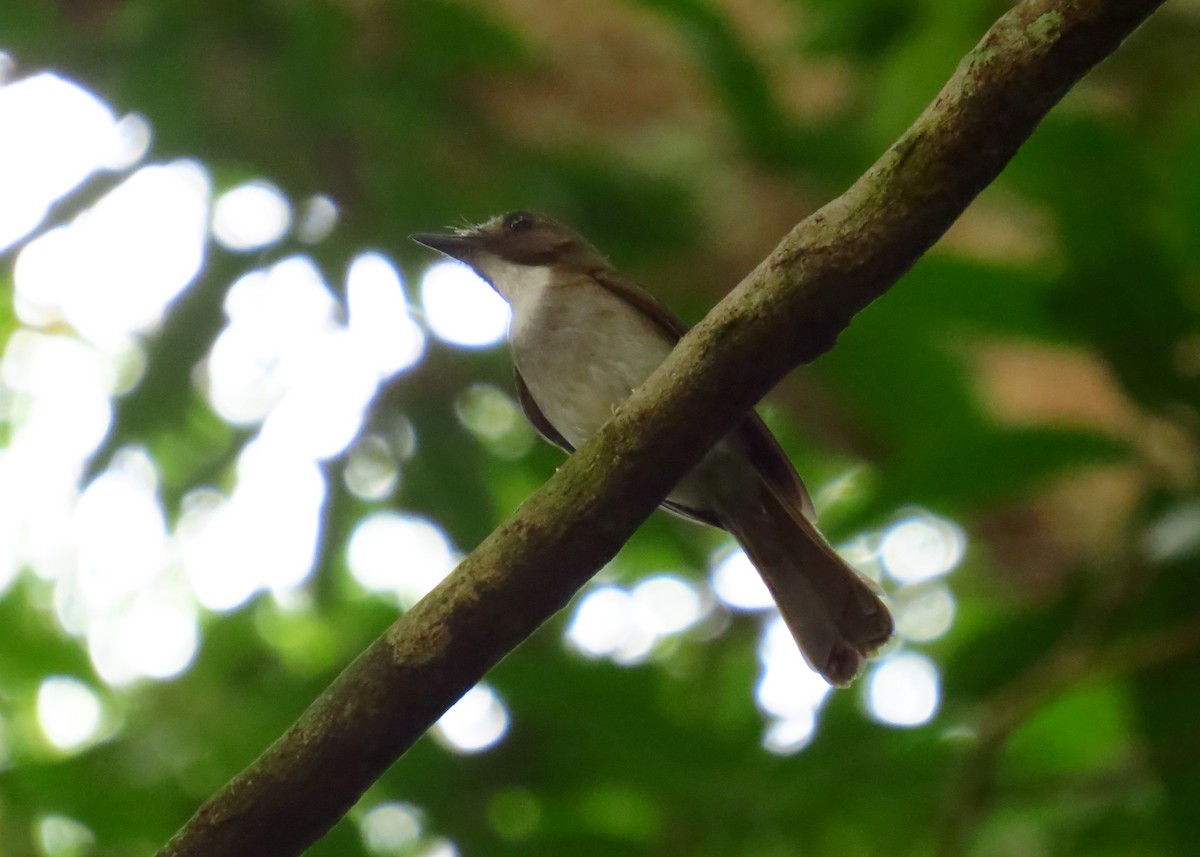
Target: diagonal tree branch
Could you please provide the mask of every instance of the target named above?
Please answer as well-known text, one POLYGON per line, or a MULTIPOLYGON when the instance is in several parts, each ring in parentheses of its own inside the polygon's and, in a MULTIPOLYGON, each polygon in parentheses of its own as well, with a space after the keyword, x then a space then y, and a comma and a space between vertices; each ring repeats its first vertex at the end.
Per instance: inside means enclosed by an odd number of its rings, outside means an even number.
POLYGON ((615 553, 691 465, 788 371, 828 350, 852 317, 898 279, 1000 171, 1060 97, 1155 10, 1163 0, 1023 0, 996 22, 914 124, 849 190, 795 227, 769 256, 681 342, 669 359, 611 420, 443 582, 356 659, 273 746, 204 805, 162 851, 162 857, 297 855, 329 829, 357 799, 455 700, 567 601, 615 553))

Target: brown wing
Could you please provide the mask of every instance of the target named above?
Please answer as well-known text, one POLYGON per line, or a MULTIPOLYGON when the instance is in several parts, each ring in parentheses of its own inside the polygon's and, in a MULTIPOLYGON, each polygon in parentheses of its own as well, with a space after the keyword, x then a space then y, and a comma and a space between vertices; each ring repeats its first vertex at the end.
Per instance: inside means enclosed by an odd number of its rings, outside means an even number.
POLYGON ((569 453, 573 452, 574 448, 557 430, 545 416, 531 394, 519 371, 514 365, 514 371, 518 403, 529 421, 535 429, 545 440, 569 453))
POLYGON ((743 444, 754 466, 774 493, 784 504, 800 511, 804 518, 815 523, 816 517, 815 508, 808 491, 783 449, 757 413, 752 410, 734 434, 743 444))
POLYGON ((592 275, 596 280, 633 306, 641 311, 653 320, 676 341, 688 332, 688 326, 660 301, 644 289, 618 272, 610 268, 592 270, 592 275))
MULTIPOLYGON (((809 520, 815 520, 815 509, 808 491, 782 448, 758 415, 752 410, 734 432, 734 436, 743 446, 756 469, 781 501, 798 510, 809 520)), ((688 326, 650 293, 612 269, 602 269, 592 272, 598 281, 658 323, 661 328, 678 340, 687 332, 688 326)), ((713 517, 700 510, 688 510, 669 502, 663 506, 678 514, 715 526, 720 526, 713 517)))

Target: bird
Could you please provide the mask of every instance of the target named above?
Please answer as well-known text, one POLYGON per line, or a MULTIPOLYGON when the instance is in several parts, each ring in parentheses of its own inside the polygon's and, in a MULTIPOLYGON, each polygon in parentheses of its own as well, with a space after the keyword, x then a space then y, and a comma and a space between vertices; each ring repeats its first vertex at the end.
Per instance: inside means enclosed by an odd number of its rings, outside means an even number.
MULTIPOLYGON (((516 396, 525 415, 541 436, 570 454, 608 421, 614 411, 663 361, 689 328, 658 299, 614 268, 607 258, 575 230, 553 219, 526 211, 514 211, 451 232, 413 235, 412 240, 469 266, 511 305, 508 341, 515 370, 516 396)), ((847 686, 893 634, 893 616, 874 586, 842 559, 818 530, 812 499, 783 449, 753 410, 672 489, 661 507, 679 516, 727 531, 737 541, 763 579, 807 664, 833 686, 847 686)))

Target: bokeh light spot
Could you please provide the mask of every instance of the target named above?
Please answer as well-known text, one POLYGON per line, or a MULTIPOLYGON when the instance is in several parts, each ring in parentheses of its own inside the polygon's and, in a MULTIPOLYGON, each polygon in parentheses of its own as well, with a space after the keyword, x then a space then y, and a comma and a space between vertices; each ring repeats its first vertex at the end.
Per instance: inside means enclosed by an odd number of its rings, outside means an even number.
POLYGON ((955 613, 955 602, 950 590, 942 584, 919 584, 903 587, 892 596, 892 608, 895 619, 897 634, 912 642, 928 642, 941 638, 952 626, 955 613))
POLYGON ((645 662, 653 653, 658 642, 692 627, 708 612, 708 606, 692 584, 673 575, 661 574, 645 578, 629 591, 617 585, 602 585, 591 588, 579 599, 565 633, 565 640, 570 647, 591 658, 608 658, 618 664, 630 666, 645 662))
POLYGON ((410 368, 419 362, 425 351, 425 334, 410 314, 399 272, 389 259, 378 253, 363 253, 353 260, 347 274, 347 301, 349 313, 348 329, 357 346, 363 350, 367 361, 382 378, 410 368))
POLYGON ((198 618, 193 604, 179 597, 172 600, 150 591, 117 612, 93 617, 87 631, 89 652, 97 672, 106 683, 113 686, 129 684, 141 678, 166 679, 178 675, 189 666, 197 650, 199 639, 198 618))
MULTIPOLYGON (((157 496, 157 475, 155 463, 143 449, 123 449, 114 457, 110 467, 87 486, 77 502, 74 538, 78 559, 76 582, 83 609, 88 613, 113 608, 151 583, 165 565, 167 548, 165 519, 157 496)), ((78 632, 82 627, 67 625, 69 629, 78 632)))
POLYGON ((212 231, 214 238, 226 248, 235 251, 255 250, 277 242, 286 234, 291 222, 291 210, 287 198, 279 188, 268 181, 257 179, 237 186, 221 194, 216 200, 213 208, 212 231))
POLYGON ((229 498, 209 489, 191 493, 186 499, 177 532, 185 575, 200 604, 212 610, 233 610, 258 590, 286 591, 302 584, 312 569, 326 489, 324 476, 316 462, 258 438, 245 447, 238 458, 236 487, 229 498))
POLYGON ((307 257, 295 256, 284 259, 267 269, 254 270, 237 279, 226 294, 225 310, 230 322, 215 341, 207 362, 207 392, 216 412, 233 424, 249 424, 264 419, 301 374, 298 367, 324 337, 337 328, 338 306, 315 265, 307 257))
POLYGON ((96 839, 92 830, 82 823, 72 818, 61 815, 46 815, 39 819, 37 826, 37 844, 44 857, 83 857, 93 851, 96 839))
POLYGON ((880 558, 888 574, 896 580, 905 583, 914 583, 943 575, 954 569, 960 562, 965 552, 966 538, 962 528, 952 521, 925 513, 920 513, 906 517, 892 525, 884 532, 880 546, 880 558))
POLYGON ((355 580, 369 591, 394 591, 403 606, 410 607, 438 584, 455 566, 459 558, 441 528, 427 519, 391 511, 381 511, 367 516, 355 528, 347 547, 348 565, 355 580))
POLYGON ((52 676, 43 680, 39 687, 36 703, 38 722, 43 733, 53 746, 64 751, 73 751, 85 746, 94 738, 101 724, 102 708, 99 698, 87 684, 75 678, 67 676, 52 676))
POLYGON ((314 195, 302 205, 296 229, 297 238, 306 243, 313 244, 324 240, 333 230, 337 224, 339 213, 337 206, 330 197, 323 195, 314 195))
POLYGON ((811 741, 815 733, 817 724, 815 710, 805 710, 771 722, 764 731, 762 746, 769 752, 776 755, 792 755, 805 748, 811 741))
POLYGON ((573 617, 566 630, 566 640, 580 652, 592 657, 602 657, 612 655, 624 646, 631 634, 632 608, 630 596, 620 586, 597 586, 584 593, 578 602, 573 617))
POLYGON ((496 386, 488 384, 473 384, 456 397, 455 412, 460 422, 494 454, 501 458, 514 459, 525 454, 533 444, 533 435, 516 402, 496 386))
POLYGON ((940 678, 936 665, 925 655, 913 652, 896 652, 876 662, 872 668, 867 683, 867 701, 869 713, 879 721, 893 726, 913 727, 925 724, 933 718, 940 704, 940 678))
POLYGON ((769 590, 743 550, 735 547, 718 552, 715 556, 710 573, 712 587, 718 598, 725 604, 736 609, 752 611, 768 609, 774 606, 774 600, 769 590))
POLYGON ((183 500, 180 518, 175 530, 175 540, 183 559, 184 570, 191 588, 199 603, 207 609, 221 611, 233 609, 245 602, 259 587, 260 583, 253 575, 244 575, 245 568, 236 558, 234 542, 240 533, 235 521, 231 520, 227 509, 228 499, 221 493, 209 488, 201 488, 188 493, 183 500))
POLYGON ((65 321, 87 339, 108 350, 119 350, 130 335, 149 331, 160 322, 167 306, 197 275, 203 260, 209 192, 209 173, 195 161, 180 161, 141 168, 66 225, 50 228, 21 249, 14 268, 17 312, 25 323, 43 326, 65 321))
POLYGON ((348 489, 356 496, 366 500, 380 500, 390 496, 395 489, 399 476, 398 462, 394 453, 385 439, 377 435, 368 435, 355 442, 348 454, 343 478, 348 489))
POLYGON ((17 565, 15 559, 17 551, 15 528, 11 524, 0 522, 0 597, 1 599, 16 579, 17 573, 17 565))
POLYGON ((378 805, 365 813, 359 821, 360 832, 366 849, 374 854, 383 855, 407 854, 420 839, 422 833, 421 814, 418 808, 410 804, 396 801, 378 805))
POLYGON ((293 374, 286 392, 267 416, 260 433, 261 439, 298 457, 314 460, 324 459, 340 454, 359 432, 365 412, 378 387, 379 375, 367 364, 362 351, 351 336, 342 330, 318 338, 306 353, 294 355, 293 374))
POLYGON ((503 737, 509 727, 509 715, 500 697, 486 684, 480 683, 471 689, 438 719, 433 734, 444 744, 457 752, 469 754, 482 751, 494 745, 503 737))
POLYGON ((510 316, 509 305, 496 292, 467 265, 454 261, 441 261, 430 266, 423 275, 420 288, 422 305, 428 325, 436 336, 451 344, 466 347, 486 347, 498 342, 505 336, 510 316))
POLYGON ((149 150, 152 138, 152 130, 147 119, 139 114, 131 113, 118 120, 114 129, 114 138, 104 164, 105 168, 115 171, 129 169, 142 159, 149 150))
POLYGON ((1160 564, 1175 562, 1200 551, 1200 501, 1180 503, 1166 510, 1147 526, 1142 540, 1143 548, 1153 562, 1160 564))
POLYGON ((116 134, 116 122, 112 111, 91 93, 53 73, 40 73, 0 87, 0 160, 0 250, 6 249, 27 234, 40 223, 54 202, 74 188, 110 158, 116 134))
POLYGON ((414 857, 460 857, 460 852, 456 845, 451 841, 445 838, 438 838, 431 843, 428 847, 421 850, 414 855, 414 857))
POLYGON ((661 574, 645 578, 632 588, 631 597, 634 614, 639 623, 645 625, 655 634, 663 636, 680 633, 698 622, 705 614, 705 604, 693 584, 673 575, 661 574))

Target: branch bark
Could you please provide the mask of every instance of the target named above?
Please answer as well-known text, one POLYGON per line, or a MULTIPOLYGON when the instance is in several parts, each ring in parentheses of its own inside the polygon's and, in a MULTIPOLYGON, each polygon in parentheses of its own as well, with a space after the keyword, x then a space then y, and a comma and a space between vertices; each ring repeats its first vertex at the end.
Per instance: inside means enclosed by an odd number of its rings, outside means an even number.
POLYGON ((688 469, 791 369, 825 352, 855 315, 899 278, 1001 170, 1046 113, 1082 75, 1111 53, 1163 0, 1023 0, 996 22, 914 124, 849 190, 795 227, 771 254, 684 339, 667 361, 612 419, 441 584, 365 650, 260 758, 208 801, 159 853, 161 857, 298 855, 336 823, 358 798, 454 701, 557 610, 613 555, 688 469))

